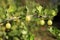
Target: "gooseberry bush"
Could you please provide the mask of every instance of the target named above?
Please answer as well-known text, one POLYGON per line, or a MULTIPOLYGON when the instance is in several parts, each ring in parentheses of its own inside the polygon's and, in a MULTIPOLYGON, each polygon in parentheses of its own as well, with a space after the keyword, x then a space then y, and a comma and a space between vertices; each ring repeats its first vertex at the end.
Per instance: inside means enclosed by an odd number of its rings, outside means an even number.
POLYGON ((25 3, 23 6, 24 1, 23 3, 21 0, 0 0, 0 40, 34 40, 34 35, 31 31, 36 27, 42 27, 46 25, 48 29, 48 31, 52 34, 56 36, 58 37, 57 38, 59 38, 60 34, 59 34, 58 33, 60 32, 60 31, 57 30, 59 29, 52 29, 52 27, 53 21, 52 23, 53 17, 57 15, 57 8, 54 8, 44 7, 40 4, 30 0, 26 0, 25 3), (58 32, 57 34, 56 32, 57 32, 58 32), (58 35, 58 36, 57 35, 58 34, 58 35))

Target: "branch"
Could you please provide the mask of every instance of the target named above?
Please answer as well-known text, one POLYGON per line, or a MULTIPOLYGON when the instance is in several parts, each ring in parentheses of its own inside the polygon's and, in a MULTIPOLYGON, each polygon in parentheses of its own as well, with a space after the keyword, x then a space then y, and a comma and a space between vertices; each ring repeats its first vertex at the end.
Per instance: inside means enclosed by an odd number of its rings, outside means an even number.
POLYGON ((13 18, 8 18, 4 20, 4 21, 0 23, 0 27, 1 26, 5 23, 4 22, 10 21, 16 19, 22 19, 19 17, 11 17, 13 18))

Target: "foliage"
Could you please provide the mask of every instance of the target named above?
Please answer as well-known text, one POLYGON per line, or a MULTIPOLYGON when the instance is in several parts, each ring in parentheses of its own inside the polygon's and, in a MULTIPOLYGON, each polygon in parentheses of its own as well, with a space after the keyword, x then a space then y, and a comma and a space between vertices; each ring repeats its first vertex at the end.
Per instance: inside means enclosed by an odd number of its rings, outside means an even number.
MULTIPOLYGON (((22 4, 22 0, 20 3, 19 0, 1 0, 0 3, 1 1, 0 6, 0 40, 5 40, 3 39, 10 40, 34 40, 34 35, 30 32, 34 30, 33 29, 37 27, 41 27, 45 25, 51 26, 52 24, 53 17, 57 15, 57 8, 51 8, 51 9, 47 7, 44 7, 40 4, 30 0, 25 0, 25 5, 20 5, 22 4), (46 23, 47 20, 50 20, 47 24, 46 23), (50 25, 48 24, 51 23, 50 25)), ((50 30, 50 32, 51 32, 51 31, 50 30)))
POLYGON ((51 26, 51 27, 48 28, 48 30, 51 34, 57 38, 57 40, 60 40, 60 30, 55 27, 55 28, 51 26))

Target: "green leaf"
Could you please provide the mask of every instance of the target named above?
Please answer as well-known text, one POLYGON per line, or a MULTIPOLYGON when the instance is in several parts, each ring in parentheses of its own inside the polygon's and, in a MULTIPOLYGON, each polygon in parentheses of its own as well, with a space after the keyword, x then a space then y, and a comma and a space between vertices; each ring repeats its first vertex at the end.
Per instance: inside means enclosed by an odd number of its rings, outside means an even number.
POLYGON ((8 33, 10 34, 7 35, 14 37, 12 36, 17 36, 18 34, 18 30, 14 30, 8 33))
POLYGON ((13 37, 13 40, 21 40, 17 37, 13 37))
POLYGON ((7 11, 8 13, 13 12, 17 11, 16 10, 16 6, 14 6, 10 5, 7 11))
POLYGON ((34 35, 31 34, 30 36, 30 40, 34 40, 34 35))

